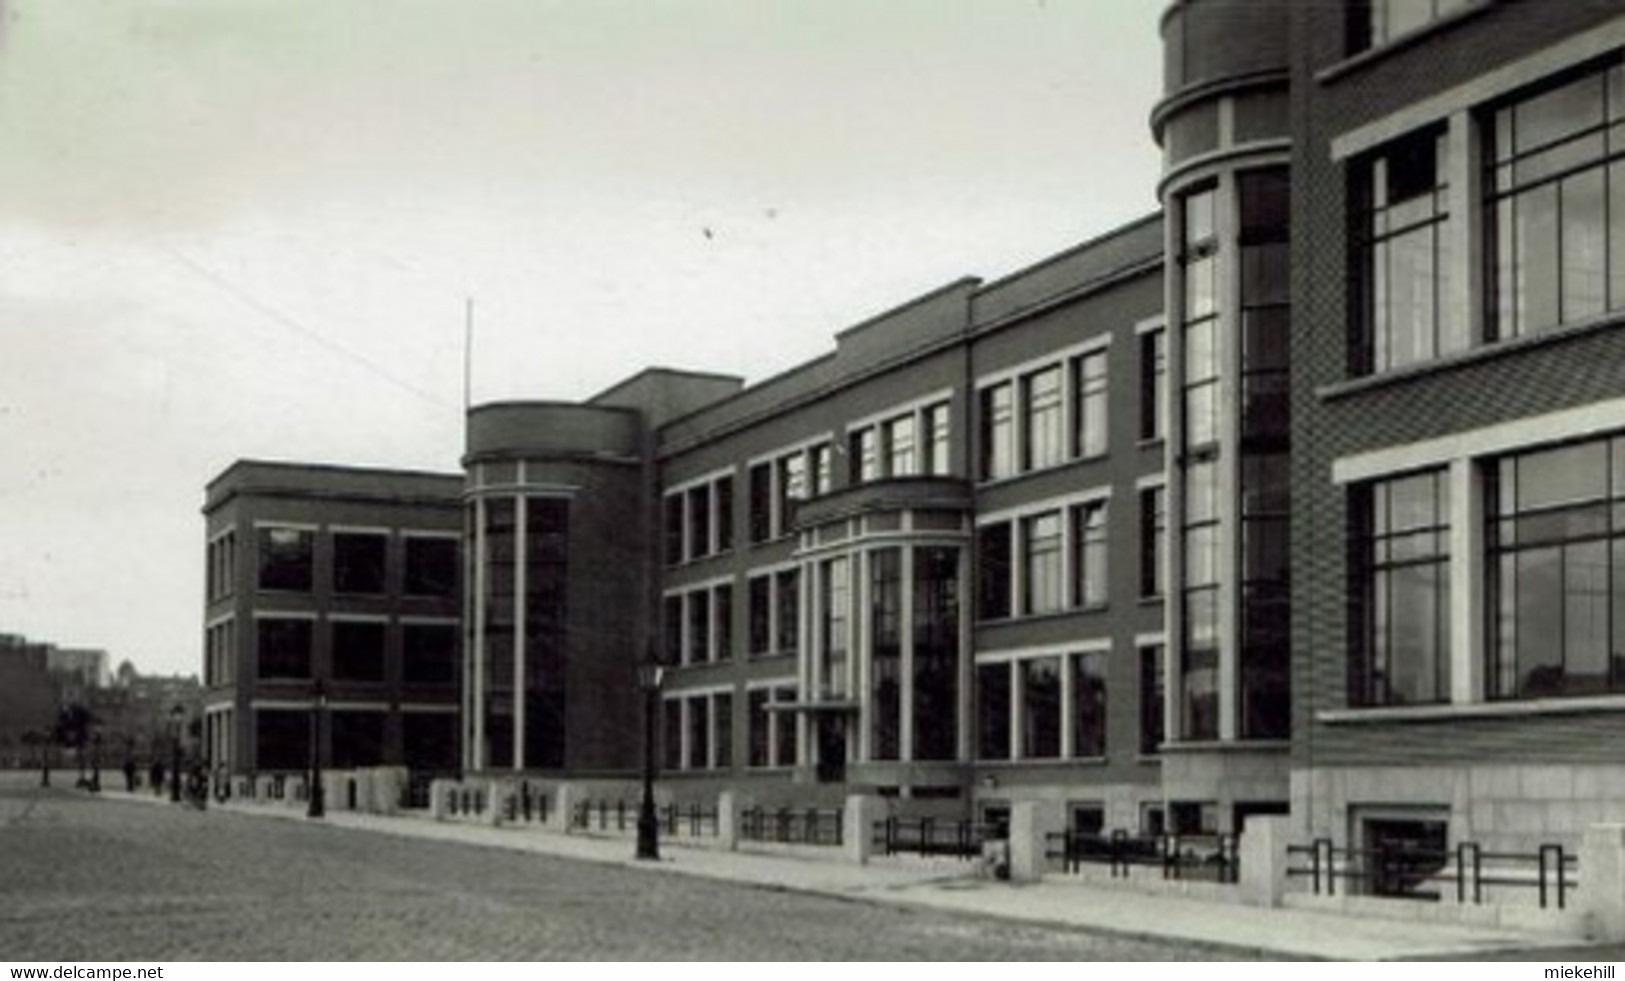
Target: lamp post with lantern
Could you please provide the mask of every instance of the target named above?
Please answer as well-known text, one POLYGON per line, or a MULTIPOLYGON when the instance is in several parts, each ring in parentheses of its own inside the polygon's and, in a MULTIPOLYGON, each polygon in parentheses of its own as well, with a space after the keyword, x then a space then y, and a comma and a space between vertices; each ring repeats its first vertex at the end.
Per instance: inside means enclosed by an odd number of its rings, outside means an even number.
POLYGON ((658 697, 664 675, 664 667, 651 655, 639 669, 639 686, 644 696, 643 790, 637 825, 637 841, 636 858, 640 860, 659 860, 658 824, 653 791, 655 776, 655 717, 658 707, 658 697))
POLYGON ((186 712, 183 706, 176 704, 170 712, 172 755, 172 762, 170 778, 170 799, 172 803, 181 803, 182 741, 183 726, 186 712))
POLYGON ((325 814, 325 798, 321 775, 321 743, 322 729, 321 718, 327 706, 327 693, 325 685, 321 678, 314 682, 310 720, 309 759, 310 782, 308 797, 307 818, 323 818, 325 814))

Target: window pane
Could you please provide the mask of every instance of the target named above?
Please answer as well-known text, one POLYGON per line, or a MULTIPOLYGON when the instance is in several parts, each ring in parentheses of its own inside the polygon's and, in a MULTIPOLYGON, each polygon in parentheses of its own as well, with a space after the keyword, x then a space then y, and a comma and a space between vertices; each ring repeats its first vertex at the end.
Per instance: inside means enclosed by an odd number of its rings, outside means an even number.
POLYGON ((1072 655, 1073 725, 1073 756, 1081 758, 1097 758, 1106 756, 1107 693, 1106 688, 1106 655, 1102 653, 1072 655))
POLYGON ((337 592, 349 594, 382 594, 386 589, 385 562, 387 536, 380 534, 337 533, 333 536, 334 550, 334 588, 337 592))
POLYGON ((1061 748, 1061 676, 1060 659, 1055 657, 1033 658, 1021 663, 1023 715, 1022 722, 1022 758, 1059 758, 1061 748))
POLYGON ((1007 664, 981 665, 977 670, 979 718, 978 757, 982 759, 1010 759, 1011 737, 1010 702, 1010 680, 1011 666, 1007 664))

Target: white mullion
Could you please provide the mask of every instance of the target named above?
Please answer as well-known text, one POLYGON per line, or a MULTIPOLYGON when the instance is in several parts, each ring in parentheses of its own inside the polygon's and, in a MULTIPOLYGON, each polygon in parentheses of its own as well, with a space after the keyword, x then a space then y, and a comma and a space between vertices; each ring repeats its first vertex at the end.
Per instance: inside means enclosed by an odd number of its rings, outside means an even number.
POLYGON ((1009 697, 1009 733, 1008 758, 1012 760, 1021 760, 1021 742, 1023 718, 1021 713, 1022 689, 1022 676, 1018 668, 1021 662, 1014 660, 1007 664, 1009 697))
POLYGON ((1074 689, 1076 673, 1073 669, 1074 659, 1081 659, 1084 655, 1067 652, 1058 654, 1061 686, 1060 723, 1060 755, 1062 759, 1070 759, 1076 756, 1074 714, 1077 702, 1077 694, 1074 689))

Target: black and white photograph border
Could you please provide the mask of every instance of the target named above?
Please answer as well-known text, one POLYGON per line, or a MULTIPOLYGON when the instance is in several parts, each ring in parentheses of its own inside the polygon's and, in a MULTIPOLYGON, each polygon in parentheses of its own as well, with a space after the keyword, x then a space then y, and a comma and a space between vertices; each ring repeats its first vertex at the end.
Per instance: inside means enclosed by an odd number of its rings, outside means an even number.
POLYGON ((1625 947, 1625 269, 1625 12, 1611 2, 1486 0, 548 0, 0 0, 0 759, 0 959, 25 965, 102 962, 1527 960, 1598 964, 1625 947))

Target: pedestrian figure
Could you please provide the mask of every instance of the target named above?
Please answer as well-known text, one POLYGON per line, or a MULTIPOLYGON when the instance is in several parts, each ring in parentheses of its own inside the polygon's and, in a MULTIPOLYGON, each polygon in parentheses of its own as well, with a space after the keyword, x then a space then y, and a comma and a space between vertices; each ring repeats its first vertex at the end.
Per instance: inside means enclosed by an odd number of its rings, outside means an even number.
POLYGON ((162 796, 164 788, 165 774, 165 768, 162 760, 155 760, 151 765, 149 775, 154 792, 157 796, 162 796))
POLYGON ((123 766, 123 770, 126 782, 126 787, 127 793, 132 793, 136 790, 137 770, 137 766, 132 758, 127 757, 123 766))

